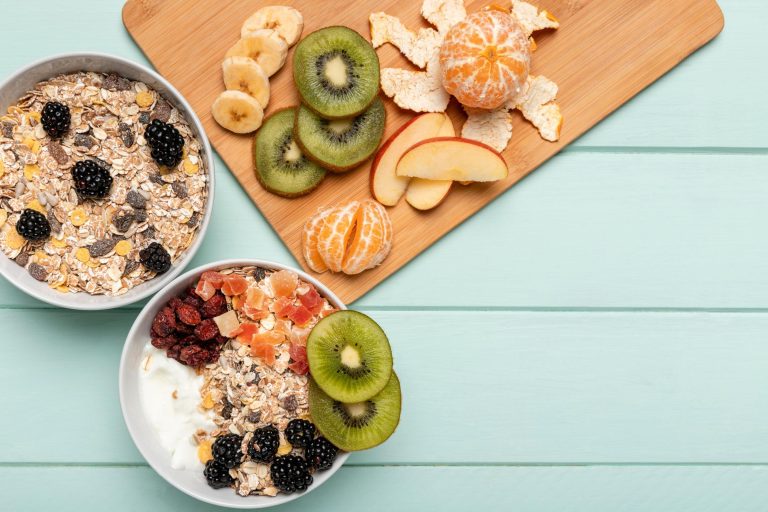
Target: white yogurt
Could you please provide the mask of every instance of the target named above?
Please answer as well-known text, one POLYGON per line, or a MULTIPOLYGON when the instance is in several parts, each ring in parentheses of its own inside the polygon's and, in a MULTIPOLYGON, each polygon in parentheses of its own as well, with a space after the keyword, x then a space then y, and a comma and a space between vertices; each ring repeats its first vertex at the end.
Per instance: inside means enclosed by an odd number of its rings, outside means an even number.
POLYGON ((199 405, 201 401, 200 390, 203 384, 203 377, 197 374, 193 369, 167 357, 165 352, 148 344, 144 351, 141 367, 139 369, 139 386, 142 405, 147 420, 155 431, 161 444, 171 454, 171 466, 176 469, 199 469, 202 465, 197 456, 197 449, 192 435, 199 429, 210 431, 215 428, 212 411, 200 412, 199 405))

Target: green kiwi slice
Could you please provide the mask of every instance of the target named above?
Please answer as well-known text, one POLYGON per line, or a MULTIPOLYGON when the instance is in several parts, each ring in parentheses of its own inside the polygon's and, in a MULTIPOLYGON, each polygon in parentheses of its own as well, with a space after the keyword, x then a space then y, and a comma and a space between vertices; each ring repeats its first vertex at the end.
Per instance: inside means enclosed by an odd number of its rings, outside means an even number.
POLYGON ((304 102, 313 110, 325 118, 341 118, 357 115, 368 107, 379 92, 379 62, 377 54, 371 44, 359 34, 350 28, 339 26, 332 26, 315 31, 303 39, 296 47, 293 59, 293 71, 295 84, 304 102))
POLYGON ((354 403, 343 403, 333 399, 323 392, 314 380, 310 380, 309 389, 309 399, 310 415, 317 428, 332 444, 345 451, 355 451, 369 449, 382 443, 390 437, 398 425, 401 411, 401 391, 398 376, 393 372, 387 384, 381 392, 365 401, 354 403))
POLYGON ((348 310, 343 310, 331 314, 319 321, 312 330, 307 340, 307 356, 310 372, 320 388, 333 399, 348 403, 365 401, 377 394, 386 386, 392 372, 393 361, 390 344, 384 332, 378 324, 364 313, 348 310))
POLYGON ((385 127, 386 114, 383 101, 377 97, 368 109, 356 116, 348 118, 329 120, 323 118, 304 106, 299 107, 296 117, 294 131, 297 141, 307 156, 322 166, 332 171, 339 172, 349 170, 358 166, 373 155, 382 139, 385 127))
POLYGON ((306 157, 294 139, 293 128, 296 108, 287 108, 276 112, 267 118, 255 136, 253 146, 253 154, 256 177, 265 189, 280 196, 291 198, 307 194, 316 188, 322 181, 327 173, 324 169, 306 157))

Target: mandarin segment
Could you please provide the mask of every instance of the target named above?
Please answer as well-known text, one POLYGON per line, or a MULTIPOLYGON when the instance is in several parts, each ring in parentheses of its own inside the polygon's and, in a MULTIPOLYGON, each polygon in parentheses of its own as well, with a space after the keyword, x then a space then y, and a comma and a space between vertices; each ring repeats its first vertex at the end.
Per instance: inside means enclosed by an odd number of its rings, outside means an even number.
POLYGON ((302 235, 302 248, 305 261, 308 267, 312 270, 318 273, 323 273, 329 269, 319 253, 318 248, 319 235, 327 216, 331 211, 331 209, 325 208, 320 208, 306 223, 302 235))
POLYGON ((355 216, 360 206, 359 201, 353 201, 331 211, 326 218, 320 231, 318 243, 318 251, 324 261, 330 270, 334 272, 341 271, 349 240, 352 234, 355 216))
POLYGON ((360 273, 372 266, 384 243, 385 231, 384 223, 373 205, 374 201, 369 200, 364 202, 357 212, 355 220, 356 228, 348 249, 344 257, 342 269, 344 273, 352 275, 360 273))

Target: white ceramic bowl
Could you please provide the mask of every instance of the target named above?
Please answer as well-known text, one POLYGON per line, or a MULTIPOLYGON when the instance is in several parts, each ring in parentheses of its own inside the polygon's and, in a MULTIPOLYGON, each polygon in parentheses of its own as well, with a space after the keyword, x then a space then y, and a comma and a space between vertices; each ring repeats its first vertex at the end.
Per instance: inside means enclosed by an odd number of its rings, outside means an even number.
POLYGON ((199 500, 215 505, 233 508, 248 509, 266 508, 286 503, 305 495, 323 484, 341 467, 348 457, 349 453, 340 453, 332 467, 325 471, 315 473, 313 484, 304 493, 282 494, 274 497, 260 496, 241 497, 229 488, 215 490, 208 486, 202 472, 202 466, 198 472, 171 468, 171 456, 160 444, 155 433, 144 416, 139 391, 138 373, 143 357, 143 352, 150 339, 151 324, 158 311, 172 298, 179 295, 198 279, 205 270, 218 270, 241 266, 256 266, 277 270, 286 269, 297 273, 301 279, 314 285, 322 296, 328 299, 331 304, 340 309, 347 309, 338 297, 319 281, 300 270, 276 263, 259 260, 226 260, 208 264, 191 270, 176 279, 155 295, 142 310, 132 326, 125 343, 121 357, 119 375, 119 389, 122 412, 129 432, 138 449, 152 468, 169 483, 183 492, 199 500))
POLYGON ((205 215, 201 220, 196 238, 193 243, 168 272, 142 284, 119 296, 91 295, 85 292, 63 294, 50 288, 47 284, 34 280, 26 270, 0 253, 0 273, 15 286, 29 295, 53 305, 72 309, 87 310, 100 310, 120 307, 138 301, 151 295, 174 279, 192 259, 204 238, 210 219, 214 195, 214 164, 210 144, 200 121, 187 101, 170 83, 158 74, 146 67, 116 56, 96 53, 77 53, 54 56, 33 63, 15 73, 0 84, 0 112, 4 112, 24 94, 39 82, 63 73, 82 71, 113 72, 132 80, 141 81, 159 92, 180 110, 203 147, 202 156, 205 160, 209 178, 205 215))

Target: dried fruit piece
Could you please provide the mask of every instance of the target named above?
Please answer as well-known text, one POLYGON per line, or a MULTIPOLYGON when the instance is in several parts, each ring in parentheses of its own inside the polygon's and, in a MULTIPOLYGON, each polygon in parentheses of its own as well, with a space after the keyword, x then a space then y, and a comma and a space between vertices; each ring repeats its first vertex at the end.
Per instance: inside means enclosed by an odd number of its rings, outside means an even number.
POLYGON ((77 227, 84 225, 88 221, 88 216, 84 209, 78 207, 70 213, 70 220, 73 225, 77 227))
POLYGON ((281 270, 272 274, 270 280, 271 286, 276 296, 281 297, 291 297, 293 296, 298 285, 298 275, 294 272, 287 270, 281 270))
POLYGON ((227 303, 225 297, 220 294, 215 294, 205 301, 205 302, 201 308, 201 312, 204 318, 214 318, 227 312, 227 303))
POLYGON ((172 309, 166 306, 158 312, 153 321, 151 330, 157 337, 166 337, 170 336, 175 332, 177 324, 175 315, 172 309))
POLYGON ((248 287, 248 282, 244 277, 233 274, 225 277, 221 290, 224 295, 229 296, 241 295, 247 291, 248 287))
POLYGON ((211 440, 204 440, 198 445, 197 450, 197 456, 199 461, 204 464, 213 459, 211 447, 212 443, 211 440))
POLYGON ((229 311, 214 318, 221 334, 226 337, 231 337, 233 332, 236 332, 240 325, 236 311, 229 311))
POLYGON ((151 106, 154 102, 154 95, 149 91, 142 91, 136 94, 136 102, 140 108, 145 108, 151 106))
POLYGON ((120 256, 125 256, 129 254, 132 248, 131 243, 127 240, 120 240, 115 246, 115 252, 120 256))
POLYGON ((202 320, 201 315, 199 311, 193 307, 187 304, 181 303, 176 309, 176 314, 178 319, 182 322, 186 324, 191 326, 195 326, 199 324, 202 320))
POLYGON ((219 335, 219 330, 214 320, 210 319, 205 319, 200 322, 195 328, 194 333, 197 338, 202 341, 208 341, 212 339, 219 335))

